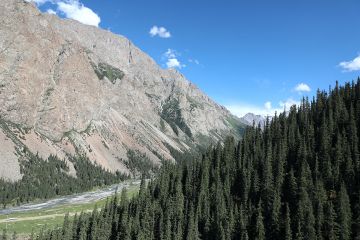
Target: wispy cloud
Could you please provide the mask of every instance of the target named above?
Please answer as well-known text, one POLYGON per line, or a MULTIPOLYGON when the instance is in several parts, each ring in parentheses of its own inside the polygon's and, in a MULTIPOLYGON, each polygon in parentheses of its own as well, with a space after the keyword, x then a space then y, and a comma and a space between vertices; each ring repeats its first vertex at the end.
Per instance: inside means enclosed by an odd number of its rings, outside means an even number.
POLYGON ((272 109, 272 103, 270 101, 266 101, 268 102, 265 102, 264 106, 267 111, 268 109, 268 111, 272 109))
POLYGON ((173 49, 167 49, 167 51, 163 54, 163 58, 166 60, 166 64, 167 68, 178 68, 180 69, 186 66, 187 65, 182 64, 178 58, 181 54, 175 50, 173 49))
POLYGON ((37 5, 41 5, 45 3, 51 1, 49 0, 24 0, 28 2, 33 2, 37 4, 37 5))
POLYGON ((290 110, 291 106, 295 105, 299 106, 300 102, 293 99, 293 98, 289 98, 287 99, 279 102, 276 107, 273 107, 273 105, 271 101, 269 101, 265 102, 263 106, 259 106, 251 104, 245 103, 228 104, 226 107, 230 112, 239 117, 242 117, 248 113, 252 113, 257 115, 268 116, 274 116, 276 111, 279 115, 280 112, 281 114, 284 110, 286 111, 290 110))
MULTIPOLYGON (((57 7, 57 11, 62 14, 67 18, 75 20, 87 25, 90 25, 98 27, 101 21, 100 17, 91 9, 85 6, 78 0, 26 0, 29 2, 34 2, 39 6, 49 2, 56 5, 57 7)), ((52 14, 57 13, 53 10, 49 8, 47 12, 52 14)))
POLYGON ((263 116, 272 115, 275 113, 270 110, 272 109, 266 109, 265 106, 257 106, 252 104, 244 103, 235 103, 237 104, 233 104, 225 105, 225 106, 231 113, 239 117, 243 117, 244 116, 248 113, 252 113, 256 115, 261 115, 263 116))
POLYGON ((195 59, 189 59, 188 61, 191 63, 193 63, 197 65, 201 65, 200 64, 199 60, 195 59))
POLYGON ((278 108, 278 112, 286 110, 285 111, 291 110, 289 109, 294 105, 300 106, 298 105, 300 105, 300 101, 294 100, 293 98, 289 98, 283 101, 280 101, 279 104, 280 108, 278 108))
POLYGON ((360 54, 359 56, 353 59, 354 60, 340 62, 339 65, 344 71, 349 71, 347 72, 355 71, 359 71, 360 69, 360 54))
POLYGON ((306 92, 310 92, 311 90, 311 89, 308 84, 304 83, 300 83, 296 85, 294 89, 294 91, 298 92, 299 93, 306 92))
POLYGON ((162 55, 166 58, 175 58, 180 55, 180 53, 173 49, 170 49, 170 48, 162 55))
POLYGON ((159 36, 161 38, 169 38, 171 37, 171 33, 164 27, 159 27, 155 25, 155 26, 152 27, 149 32, 150 36, 155 37, 155 36, 159 36))
POLYGON ((57 12, 52 9, 47 9, 46 13, 47 12, 49 14, 57 14, 55 13, 57 12))

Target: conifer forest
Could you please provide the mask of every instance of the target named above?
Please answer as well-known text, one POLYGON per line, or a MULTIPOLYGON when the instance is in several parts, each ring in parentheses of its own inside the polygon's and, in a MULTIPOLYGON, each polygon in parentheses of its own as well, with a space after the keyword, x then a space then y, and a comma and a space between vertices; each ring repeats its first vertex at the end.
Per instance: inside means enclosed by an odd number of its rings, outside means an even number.
POLYGON ((135 239, 168 239, 179 240, 204 239, 215 240, 230 239, 247 240, 278 239, 293 240, 308 239, 341 240, 360 239, 360 157, 359 153, 360 121, 360 79, 341 86, 337 85, 328 91, 319 91, 313 99, 304 98, 299 107, 293 106, 290 111, 281 113, 266 121, 265 127, 255 126, 247 128, 242 139, 237 141, 230 137, 223 143, 211 147, 199 159, 187 159, 176 164, 164 163, 157 176, 147 182, 143 178, 139 193, 136 197, 128 199, 125 191, 109 200, 104 208, 95 210, 91 213, 82 213, 76 216, 71 221, 66 217, 62 226, 56 229, 42 231, 35 239, 135 239))

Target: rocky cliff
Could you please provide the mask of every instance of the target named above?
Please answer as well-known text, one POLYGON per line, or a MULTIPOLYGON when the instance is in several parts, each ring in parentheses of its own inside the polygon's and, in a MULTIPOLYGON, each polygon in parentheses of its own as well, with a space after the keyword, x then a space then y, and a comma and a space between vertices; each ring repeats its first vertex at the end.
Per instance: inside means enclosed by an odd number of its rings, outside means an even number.
POLYGON ((144 154, 155 164, 164 159, 173 160, 170 150, 187 151, 197 145, 202 145, 221 140, 228 134, 238 136, 243 124, 224 108, 213 101, 175 69, 162 69, 147 55, 125 38, 95 27, 84 25, 76 21, 61 19, 54 15, 41 13, 33 4, 20 0, 0 1, 0 177, 15 180, 21 178, 19 160, 24 157, 22 151, 36 153, 45 158, 52 153, 66 159, 68 155, 85 154, 91 160, 111 170, 128 171, 126 165, 128 149, 144 154))
POLYGON ((265 126, 267 117, 271 120, 271 116, 268 116, 266 117, 262 115, 256 115, 252 113, 247 113, 247 114, 240 118, 240 121, 246 125, 251 126, 255 125, 256 126, 260 125, 263 128, 265 126))

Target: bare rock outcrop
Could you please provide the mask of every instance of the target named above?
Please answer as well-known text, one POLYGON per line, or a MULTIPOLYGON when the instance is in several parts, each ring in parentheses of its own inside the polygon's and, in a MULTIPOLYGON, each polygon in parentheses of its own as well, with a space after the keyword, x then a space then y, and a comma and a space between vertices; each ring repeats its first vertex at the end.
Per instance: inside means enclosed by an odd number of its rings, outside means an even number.
POLYGON ((128 171, 125 165, 128 149, 136 150, 147 155, 155 163, 159 163, 161 159, 173 160, 169 148, 182 152, 200 144, 222 140, 224 136, 231 134, 238 136, 241 123, 223 107, 213 101, 175 69, 166 70, 161 68, 147 55, 125 38, 95 27, 84 25, 76 21, 61 19, 54 15, 41 13, 33 4, 20 0, 0 1, 0 125, 0 177, 16 180, 20 177, 17 148, 25 146, 34 153, 38 153, 45 158, 50 154, 55 154, 66 159, 66 155, 86 154, 90 160, 98 163, 111 170, 128 171), (28 130, 22 133, 5 130, 9 125, 28 130), (5 168, 13 169, 7 174, 5 168))

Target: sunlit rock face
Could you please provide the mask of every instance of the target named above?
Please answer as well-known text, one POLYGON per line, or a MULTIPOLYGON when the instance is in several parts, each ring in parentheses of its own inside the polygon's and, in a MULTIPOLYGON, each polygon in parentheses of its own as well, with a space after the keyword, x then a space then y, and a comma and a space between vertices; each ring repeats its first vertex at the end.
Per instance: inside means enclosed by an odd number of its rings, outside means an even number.
POLYGON ((1 168, 0 177, 15 180, 21 176, 17 160, 22 157, 18 150, 24 148, 45 158, 52 153, 66 159, 68 155, 85 154, 92 160, 111 170, 127 171, 125 164, 128 150, 132 149, 144 154, 155 163, 159 163, 161 159, 174 160, 169 149, 174 149, 180 152, 186 151, 197 145, 202 145, 221 140, 228 135, 239 136, 242 126, 238 119, 208 97, 176 70, 172 69, 166 70, 159 67, 150 57, 135 46, 126 38, 98 28, 82 24, 73 20, 60 19, 55 15, 41 13, 34 4, 19 0, 0 1, 0 164, 1 168))

